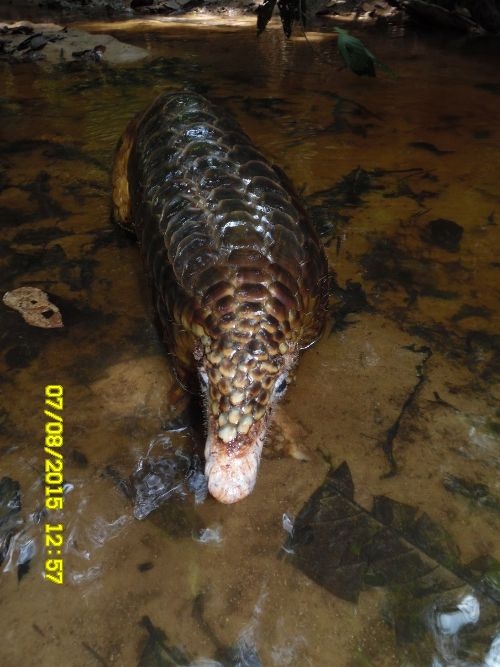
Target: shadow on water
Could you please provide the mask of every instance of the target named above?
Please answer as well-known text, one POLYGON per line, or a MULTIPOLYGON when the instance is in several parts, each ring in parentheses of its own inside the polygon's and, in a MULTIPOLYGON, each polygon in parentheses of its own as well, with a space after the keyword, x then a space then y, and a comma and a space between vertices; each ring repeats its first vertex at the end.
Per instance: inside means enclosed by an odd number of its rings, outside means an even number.
POLYGON ((29 286, 44 290, 63 318, 64 328, 35 329, 2 303, 1 321, 0 502, 1 619, 4 638, 0 651, 2 665, 247 665, 363 667, 496 667, 500 666, 499 413, 499 211, 500 123, 497 112, 498 48, 483 57, 479 45, 367 33, 363 38, 399 78, 366 80, 332 67, 333 38, 328 25, 315 34, 314 49, 301 38, 285 42, 276 24, 256 40, 252 23, 204 27, 201 21, 112 24, 114 35, 150 50, 148 61, 126 67, 0 63, 5 84, 1 99, 0 189, 2 293, 29 286), (148 287, 135 242, 109 222, 110 172, 115 144, 129 118, 163 89, 203 92, 227 105, 259 147, 282 166, 303 193, 335 270, 329 335, 305 354, 267 446, 255 493, 230 508, 205 497, 199 442, 182 399, 175 399, 167 357, 155 327, 148 287), (47 473, 63 494, 63 502, 47 502, 45 480, 47 473), (64 462, 50 470, 46 459, 64 462))

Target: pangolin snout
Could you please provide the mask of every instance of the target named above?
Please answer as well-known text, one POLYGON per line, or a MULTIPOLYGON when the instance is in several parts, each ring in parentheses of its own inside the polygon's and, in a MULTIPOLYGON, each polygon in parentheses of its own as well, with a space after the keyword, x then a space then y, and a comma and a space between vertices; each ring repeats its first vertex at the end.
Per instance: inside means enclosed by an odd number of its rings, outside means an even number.
POLYGON ((232 442, 226 443, 209 433, 207 440, 205 452, 206 463, 205 474, 208 479, 208 490, 215 499, 226 504, 234 503, 243 499, 253 491, 256 481, 263 445, 265 427, 262 419, 262 424, 254 424, 251 434, 237 438, 232 442))

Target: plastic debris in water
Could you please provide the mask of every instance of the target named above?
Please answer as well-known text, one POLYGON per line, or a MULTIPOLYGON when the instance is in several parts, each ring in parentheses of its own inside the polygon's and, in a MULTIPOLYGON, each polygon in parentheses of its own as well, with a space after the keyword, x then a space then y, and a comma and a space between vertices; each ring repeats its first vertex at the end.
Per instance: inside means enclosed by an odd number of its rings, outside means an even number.
POLYGON ((187 481, 188 488, 193 494, 195 499, 195 503, 199 504, 204 502, 208 493, 208 481, 203 472, 199 458, 195 455, 192 460, 191 468, 188 474, 187 481))
POLYGON ((500 667, 500 634, 495 637, 485 658, 484 667, 500 667))
POLYGON ((201 529, 198 533, 194 538, 197 542, 204 544, 212 543, 219 544, 223 541, 221 527, 217 526, 212 528, 208 527, 201 529))
POLYGON ((201 463, 197 456, 180 448, 175 448, 167 434, 161 434, 151 441, 147 455, 141 458, 130 478, 129 485, 134 502, 134 515, 136 519, 143 519, 169 499, 175 496, 182 498, 186 497, 188 491, 194 495, 196 503, 203 502, 207 494, 207 481, 201 469, 201 463))
POLYGON ((17 577, 19 582, 22 579, 24 575, 28 573, 30 565, 32 559, 36 553, 36 545, 34 539, 29 539, 25 542, 20 544, 19 548, 19 552, 17 560, 17 577))
POLYGON ((3 303, 7 306, 19 312, 27 324, 42 328, 60 328, 64 326, 62 320, 61 314, 58 308, 50 302, 47 294, 38 288, 32 287, 22 287, 5 293, 3 297, 3 303))
POLYGON ((450 612, 439 613, 436 620, 439 631, 444 635, 455 635, 465 625, 470 623, 475 624, 479 620, 480 612, 480 606, 478 600, 472 595, 466 595, 457 605, 457 610, 450 612))
POLYGON ((282 526, 285 531, 293 538, 294 523, 293 519, 288 515, 285 512, 282 517, 282 526))
POLYGON ((22 523, 22 519, 20 518, 21 506, 21 496, 19 483, 9 477, 2 477, 0 480, 0 566, 7 557, 12 540, 22 523))

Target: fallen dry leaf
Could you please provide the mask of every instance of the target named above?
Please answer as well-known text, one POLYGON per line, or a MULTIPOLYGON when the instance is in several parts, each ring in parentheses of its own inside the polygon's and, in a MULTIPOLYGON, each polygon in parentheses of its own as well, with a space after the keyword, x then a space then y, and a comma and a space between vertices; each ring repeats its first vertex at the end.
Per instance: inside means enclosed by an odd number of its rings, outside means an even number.
POLYGON ((64 326, 62 320, 61 314, 58 308, 50 302, 47 294, 38 288, 30 287, 21 287, 4 294, 3 299, 3 303, 8 306, 19 312, 23 318, 29 325, 44 328, 59 328, 64 326))

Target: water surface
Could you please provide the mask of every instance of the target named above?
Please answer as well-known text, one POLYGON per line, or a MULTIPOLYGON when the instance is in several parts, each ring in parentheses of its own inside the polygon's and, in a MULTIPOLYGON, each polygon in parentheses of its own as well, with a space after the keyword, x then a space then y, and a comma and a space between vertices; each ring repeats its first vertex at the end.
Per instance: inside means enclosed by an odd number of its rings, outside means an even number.
POLYGON ((308 39, 285 41, 277 24, 256 40, 253 20, 225 22, 193 20, 85 24, 88 30, 105 31, 150 50, 149 60, 127 68, 2 64, 0 201, 2 292, 26 285, 44 289, 61 311, 65 328, 41 330, 28 326, 16 312, 1 305, 1 474, 19 482, 22 508, 3 524, 8 540, 1 577, 2 665, 150 665, 197 664, 362 667, 499 665, 498 648, 491 647, 500 621, 499 456, 499 281, 500 123, 498 111, 498 49, 476 39, 405 34, 398 30, 357 32, 379 58, 397 72, 397 78, 360 79, 340 66, 330 25, 317 26, 308 39), (185 88, 206 94, 229 107, 259 148, 285 169, 305 198, 322 233, 336 278, 329 329, 323 340, 305 354, 276 421, 253 495, 235 506, 175 499, 138 522, 122 486, 156 437, 179 449, 192 444, 190 431, 169 431, 184 406, 174 398, 168 360, 154 325, 148 285, 135 242, 111 225, 109 177, 114 147, 129 118, 162 91, 185 88), (44 516, 45 385, 63 386, 65 510, 44 516), (291 538, 286 530, 324 479, 346 461, 322 502, 325 520, 291 538), (44 524, 64 525, 64 584, 45 581, 44 524))

